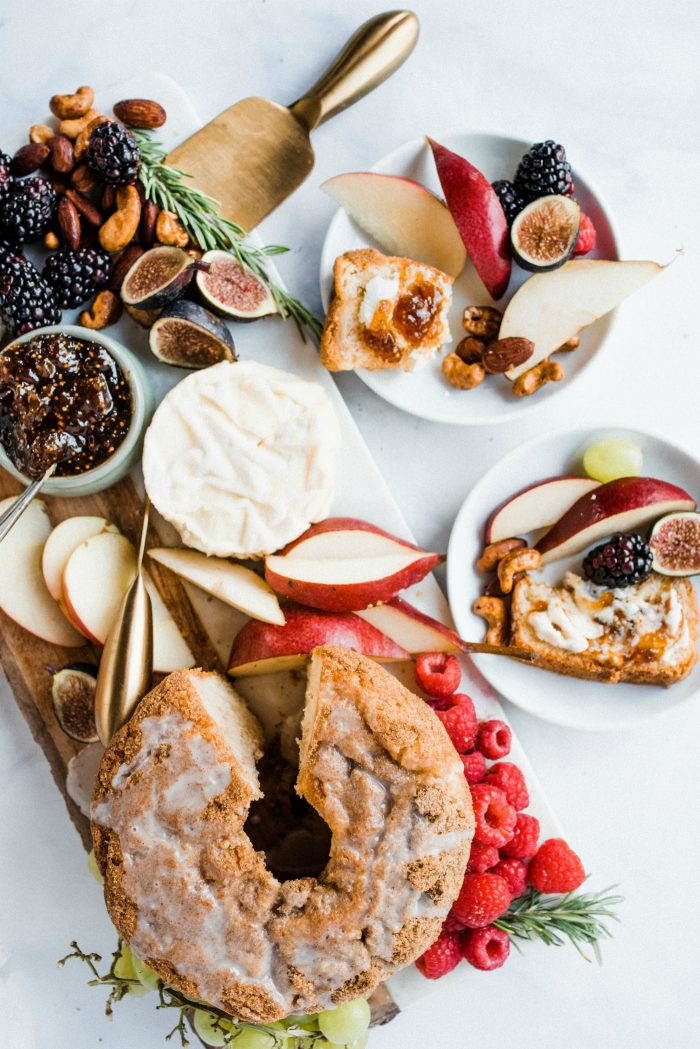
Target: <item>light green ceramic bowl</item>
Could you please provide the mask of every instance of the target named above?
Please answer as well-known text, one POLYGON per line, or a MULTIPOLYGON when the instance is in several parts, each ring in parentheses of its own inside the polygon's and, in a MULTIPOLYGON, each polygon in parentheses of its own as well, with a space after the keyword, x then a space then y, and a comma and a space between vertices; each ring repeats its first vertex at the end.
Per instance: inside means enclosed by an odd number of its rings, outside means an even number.
MULTIPOLYGON (((111 457, 97 467, 75 476, 52 478, 44 485, 42 491, 48 495, 75 496, 91 494, 108 488, 127 474, 140 455, 143 433, 154 407, 153 396, 149 381, 141 364, 128 349, 108 335, 76 325, 57 325, 37 329, 13 340, 11 346, 30 341, 38 335, 57 333, 100 344, 109 352, 123 372, 130 386, 133 410, 131 422, 127 436, 111 457)), ((0 445, 0 465, 25 485, 31 481, 16 469, 0 445)))

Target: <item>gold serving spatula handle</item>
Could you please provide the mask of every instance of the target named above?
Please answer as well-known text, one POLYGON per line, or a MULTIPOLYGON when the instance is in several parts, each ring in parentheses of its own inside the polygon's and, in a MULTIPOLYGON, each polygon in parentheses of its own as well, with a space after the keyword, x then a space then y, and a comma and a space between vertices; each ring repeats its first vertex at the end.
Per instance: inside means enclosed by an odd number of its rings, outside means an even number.
POLYGON ((146 588, 142 566, 148 522, 149 508, 147 502, 144 516, 139 553, 135 577, 124 598, 103 650, 97 681, 95 703, 95 717, 97 733, 102 743, 107 746, 115 733, 128 721, 141 698, 150 690, 153 667, 153 629, 151 600, 146 588))
POLYGON ((387 12, 376 16, 364 23, 351 38, 326 72, 310 90, 290 107, 295 116, 310 130, 357 101, 389 77, 406 59, 415 47, 419 33, 419 21, 413 12, 405 10, 387 12))

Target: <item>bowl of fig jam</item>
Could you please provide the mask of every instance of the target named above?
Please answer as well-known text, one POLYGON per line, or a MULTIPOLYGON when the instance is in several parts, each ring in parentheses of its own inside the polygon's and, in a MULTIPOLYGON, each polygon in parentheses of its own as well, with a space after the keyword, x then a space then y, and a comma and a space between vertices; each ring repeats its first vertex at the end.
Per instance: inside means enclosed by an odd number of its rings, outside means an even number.
POLYGON ((152 410, 152 394, 143 368, 127 349, 105 334, 76 326, 64 325, 37 329, 17 339, 0 352, 0 465, 26 484, 43 475, 48 467, 55 463, 54 474, 43 488, 47 494, 84 495, 107 488, 126 474, 139 456, 144 427, 152 410))

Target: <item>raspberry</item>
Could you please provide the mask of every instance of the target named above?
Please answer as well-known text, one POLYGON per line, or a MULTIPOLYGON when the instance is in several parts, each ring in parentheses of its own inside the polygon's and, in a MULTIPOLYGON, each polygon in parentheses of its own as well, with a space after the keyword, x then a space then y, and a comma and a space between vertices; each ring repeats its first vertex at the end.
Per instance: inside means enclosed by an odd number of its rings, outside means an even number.
POLYGON ((506 880, 510 888, 512 898, 516 899, 525 892, 527 884, 527 867, 525 863, 518 859, 513 858, 501 860, 491 868, 491 873, 498 874, 506 880))
POLYGON ((418 683, 422 690, 430 696, 440 699, 446 699, 455 693, 461 678, 461 669, 457 658, 453 655, 442 653, 422 653, 416 657, 416 675, 418 683))
POLYGON ((471 700, 467 696, 455 695, 452 699, 452 704, 447 710, 437 710, 436 714, 443 724, 450 738, 458 753, 462 754, 472 749, 476 741, 478 724, 471 700), (466 703, 461 701, 466 699, 466 703))
POLYGON ((508 882, 500 876, 489 872, 467 873, 458 897, 452 908, 454 915, 466 927, 471 929, 480 928, 488 925, 502 915, 511 904, 511 894, 508 882))
POLYGON ((516 765, 510 762, 499 762, 490 767, 485 777, 485 782, 494 786, 503 791, 509 803, 518 811, 526 808, 529 804, 529 794, 523 773, 516 765))
POLYGON ((467 870, 471 873, 483 873, 494 866, 499 862, 499 856, 498 851, 495 846, 482 844, 477 842, 473 842, 471 848, 467 870))
POLYGON ((486 764, 484 756, 478 751, 473 751, 469 753, 460 755, 464 768, 464 773, 468 784, 473 785, 481 782, 484 778, 486 774, 486 764))
POLYGON ((460 937, 457 932, 447 932, 443 931, 433 945, 417 959, 415 963, 420 972, 428 979, 438 979, 453 970, 462 958, 460 937))
POLYGON ((528 870, 528 881, 537 890, 544 893, 568 893, 579 887, 585 879, 585 873, 581 860, 563 839, 547 839, 539 848, 530 863, 528 870))
POLYGON ((509 804, 503 791, 491 785, 481 783, 473 786, 471 792, 476 824, 474 840, 480 844, 493 845, 500 848, 510 842, 519 817, 514 808, 509 804))
POLYGON ((508 958, 510 945, 509 936, 505 931, 492 926, 468 931, 464 935, 462 941, 462 953, 465 960, 475 968, 484 971, 490 971, 501 967, 508 958))
POLYGON ((540 827, 538 819, 525 813, 517 812, 517 819, 514 832, 510 841, 500 848, 503 857, 507 858, 528 859, 534 855, 537 849, 540 827))
POLYGON ((582 212, 580 221, 579 236, 573 254, 575 256, 585 255, 595 248, 597 239, 597 233, 594 225, 590 217, 586 214, 582 212))
POLYGON ((461 932, 464 928, 462 923, 452 911, 450 911, 444 921, 442 928, 442 932, 447 933, 452 933, 461 932))
POLYGON ((501 720, 494 719, 481 722, 479 726, 477 745, 482 754, 489 759, 496 760, 507 756, 510 750, 512 735, 510 728, 501 720))

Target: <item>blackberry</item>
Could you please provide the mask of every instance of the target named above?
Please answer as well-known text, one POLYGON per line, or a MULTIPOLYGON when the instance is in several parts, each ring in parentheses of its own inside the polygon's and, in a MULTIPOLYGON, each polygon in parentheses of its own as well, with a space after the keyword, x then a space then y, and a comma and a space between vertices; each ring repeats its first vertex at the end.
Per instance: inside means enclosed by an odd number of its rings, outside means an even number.
POLYGON ((61 313, 52 288, 46 283, 32 264, 22 256, 6 251, 0 253, 0 315, 10 336, 20 335, 43 326, 58 324, 61 319, 61 313))
POLYGON ((32 177, 15 182, 0 203, 0 224, 3 233, 8 240, 21 244, 39 239, 49 226, 56 206, 56 195, 50 182, 46 179, 39 177, 32 177))
POLYGON ((503 208, 509 228, 511 226, 515 218, 525 207, 526 201, 513 182, 506 180, 499 180, 491 184, 496 193, 503 208))
POLYGON ((652 569, 653 556, 649 546, 639 534, 627 534, 617 533, 606 542, 592 549, 587 555, 583 563, 584 576, 595 584, 611 588, 621 588, 637 584, 648 577, 652 569))
POLYGON ((128 185, 136 180, 141 164, 141 153, 133 134, 119 123, 109 121, 97 126, 91 134, 87 154, 87 160, 90 167, 103 181, 113 185, 128 185))
POLYGON ((110 258, 106 252, 89 248, 81 248, 76 250, 64 249, 49 256, 42 271, 42 277, 53 289, 58 305, 62 308, 75 308, 90 299, 98 288, 106 284, 110 274, 110 258))
POLYGON ((5 197, 13 184, 13 177, 11 173, 11 157, 0 150, 0 200, 5 197))
POLYGON ((574 184, 570 165, 566 158, 565 147, 550 140, 543 142, 535 143, 522 158, 518 166, 514 180, 517 189, 527 202, 549 195, 557 194, 567 196, 572 195, 574 191, 574 184))

